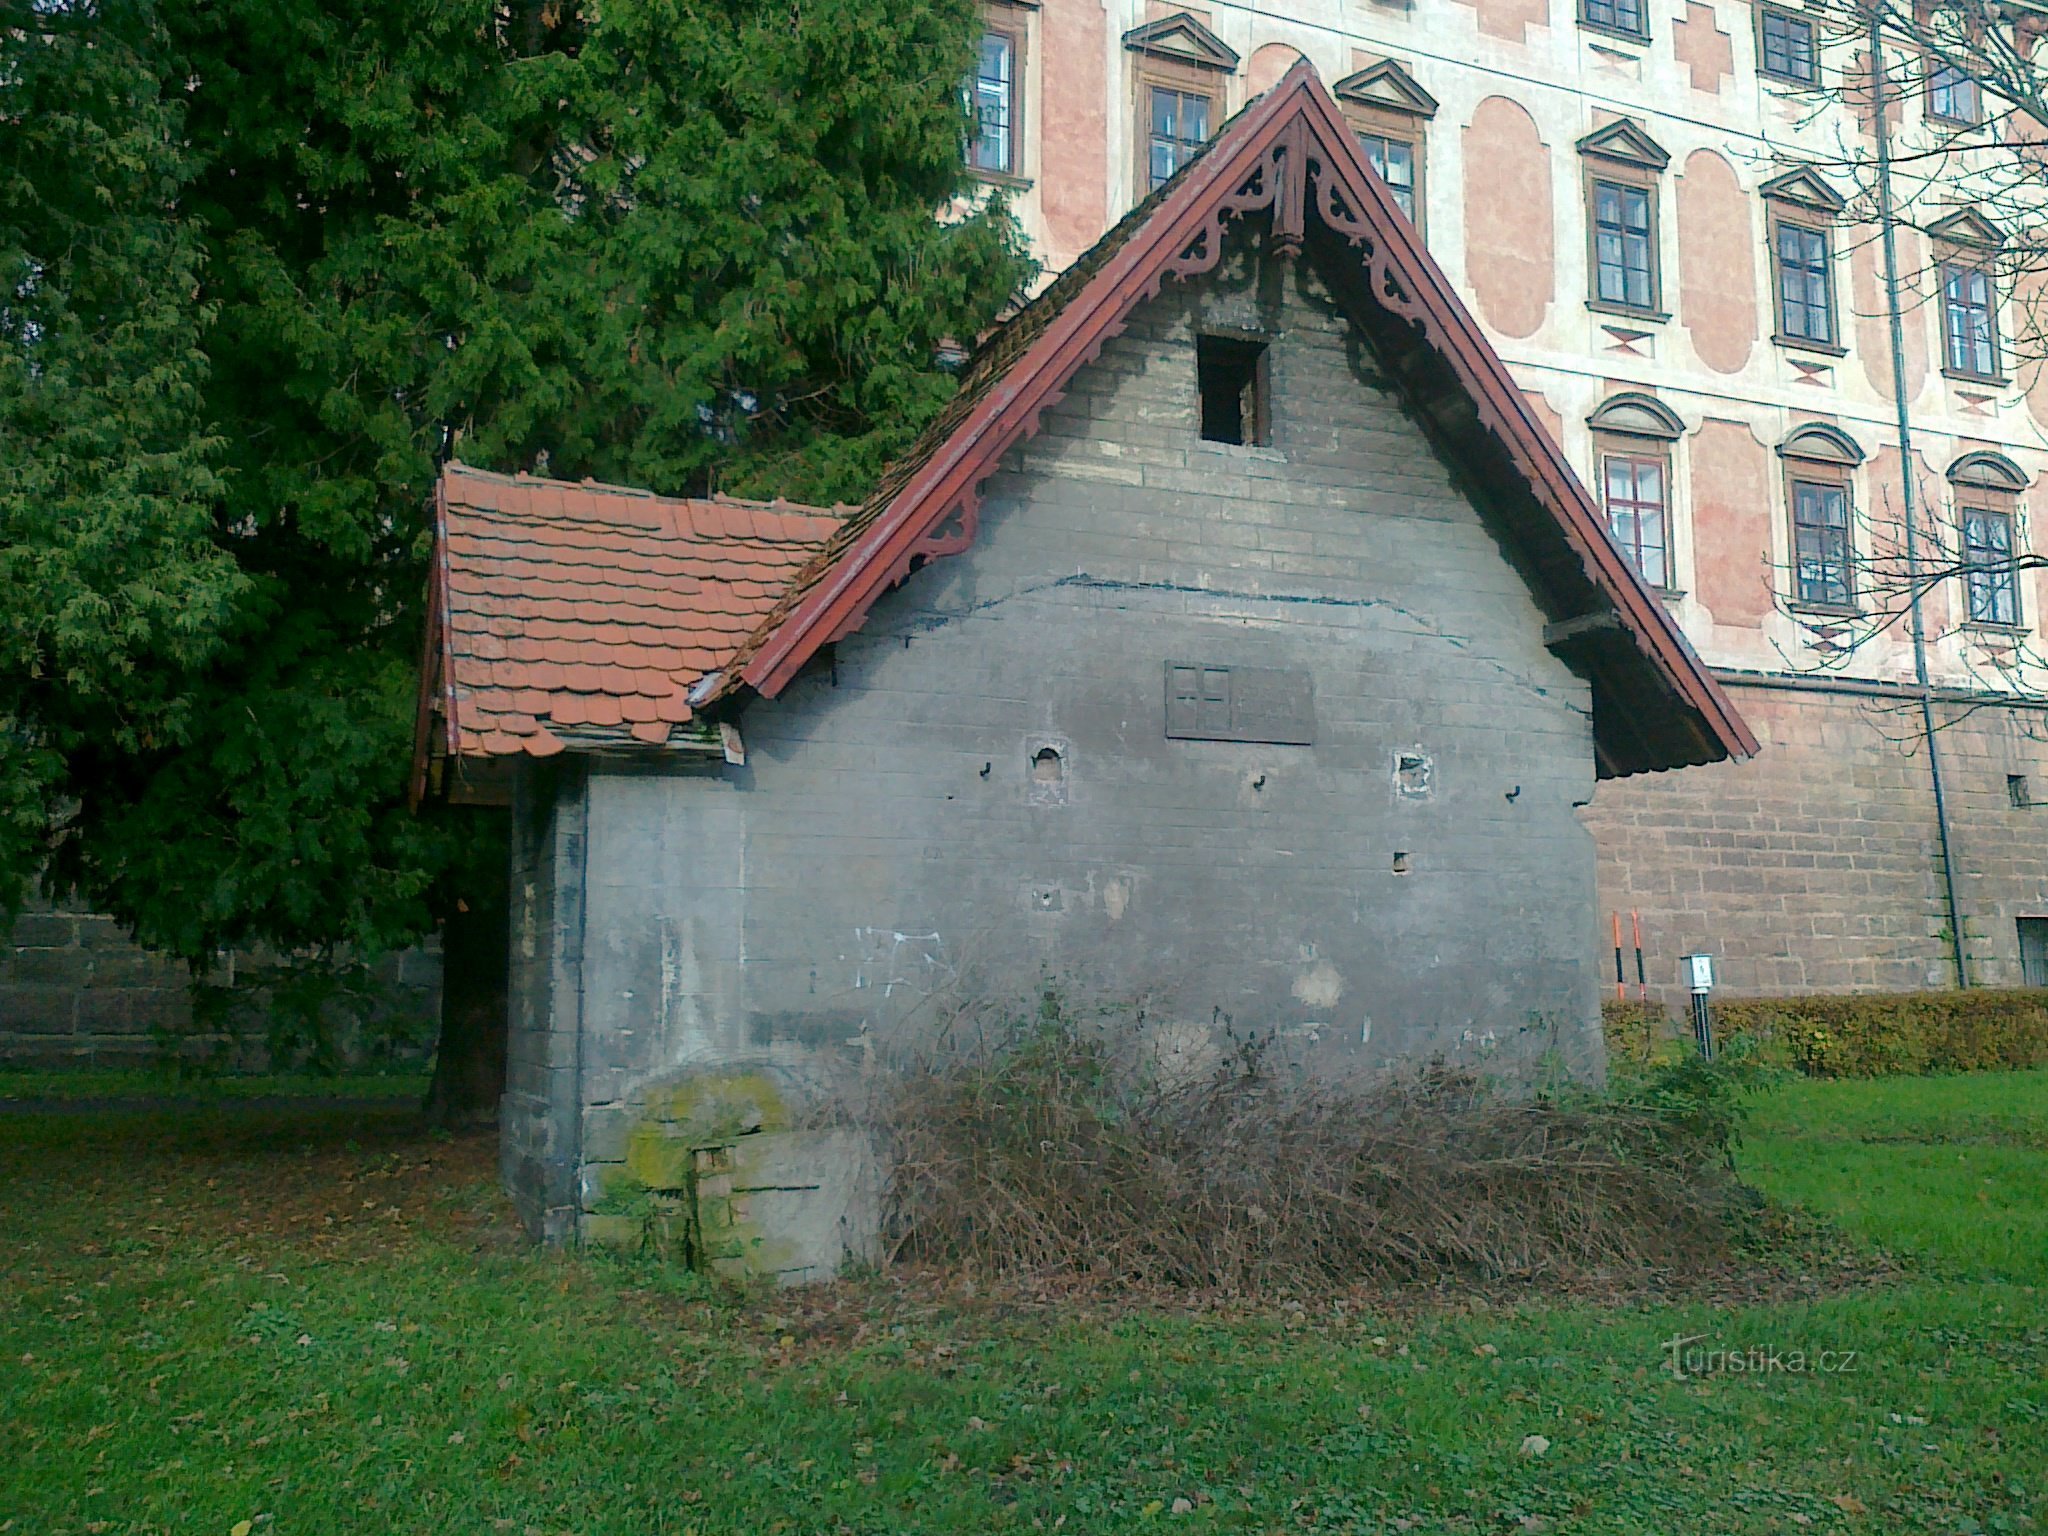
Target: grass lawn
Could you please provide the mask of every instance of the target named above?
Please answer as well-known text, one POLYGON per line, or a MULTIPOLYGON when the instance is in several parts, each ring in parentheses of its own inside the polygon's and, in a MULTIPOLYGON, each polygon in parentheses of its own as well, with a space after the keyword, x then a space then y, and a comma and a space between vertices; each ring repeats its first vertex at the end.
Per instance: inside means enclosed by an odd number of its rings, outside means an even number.
POLYGON ((830 1532, 1596 1532, 2048 1532, 2048 1073, 1933 1081, 1793 1085, 1764 1105, 1744 1163, 1756 1181, 1897 1252, 1904 1268, 1886 1283, 1784 1289, 1774 1301, 1645 1305, 1310 1297, 1255 1313, 970 1294, 882 1281, 735 1299, 642 1263, 533 1254, 507 1230, 486 1141, 423 1136, 407 1110, 218 1105, 154 1114, 0 1115, 0 1533, 270 1532, 819 1533, 830 1532), (1673 1378, 1663 1341, 1694 1336, 1689 1350, 1771 1351, 1808 1367, 1673 1378))
POLYGON ((1867 1241, 1919 1256, 1925 1268, 1965 1280, 1997 1277, 2038 1286, 2048 1280, 2048 1071, 1931 1078, 1796 1082, 1763 1100, 1750 1126, 1747 1166, 1755 1183, 1780 1200, 1822 1210, 1867 1241))

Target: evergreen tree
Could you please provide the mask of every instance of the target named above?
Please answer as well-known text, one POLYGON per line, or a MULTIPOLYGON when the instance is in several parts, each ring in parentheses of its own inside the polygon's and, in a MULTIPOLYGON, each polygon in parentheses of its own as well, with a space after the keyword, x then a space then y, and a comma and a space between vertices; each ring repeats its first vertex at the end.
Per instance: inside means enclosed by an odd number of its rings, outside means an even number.
MULTIPOLYGON (((1001 204, 975 211, 963 204, 961 90, 977 25, 973 0, 727 0, 712 7, 675 0, 208 0, 170 12, 159 78, 189 83, 185 143, 201 147, 178 209, 205 262, 203 411, 183 441, 207 471, 215 541, 233 566, 210 590, 229 604, 203 675, 180 696, 176 730, 54 750, 75 804, 57 871, 156 945, 197 961, 232 942, 380 950, 412 940, 449 912, 488 912, 505 882, 500 848, 454 812, 415 817, 404 807, 433 477, 439 458, 688 490, 854 498, 951 390, 933 359, 944 337, 971 337, 991 323, 1029 273, 1001 204)), ((474 957, 452 956, 452 975, 480 976, 474 957)))
POLYGON ((213 538, 220 446, 201 408, 207 372, 199 341, 212 312, 200 299, 201 250, 179 216, 178 199, 190 173, 179 100, 158 89, 164 38, 148 5, 120 5, 106 15, 49 2, 0 15, 0 919, 20 905, 53 842, 67 838, 74 801, 97 772, 169 750, 191 729, 196 679, 245 583, 213 538))

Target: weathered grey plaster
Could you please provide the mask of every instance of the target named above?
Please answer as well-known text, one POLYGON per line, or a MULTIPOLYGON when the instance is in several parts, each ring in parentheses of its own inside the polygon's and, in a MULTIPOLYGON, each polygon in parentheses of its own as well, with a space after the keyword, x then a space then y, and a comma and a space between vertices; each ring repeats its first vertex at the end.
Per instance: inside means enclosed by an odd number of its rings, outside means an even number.
POLYGON ((745 712, 746 765, 682 774, 595 766, 588 781, 589 864, 583 1014, 584 1210, 617 1183, 635 1115, 695 1071, 748 1069, 795 1102, 876 1048, 910 1040, 957 996, 1029 996, 1048 982, 1094 998, 1141 1002, 1152 1028, 1186 1049, 1227 1017, 1337 1067, 1437 1054, 1521 1071, 1550 1050, 1581 1073, 1599 1072, 1593 845, 1574 813, 1594 787, 1589 689, 1542 646, 1543 614, 1312 275, 1291 266, 1257 275, 1242 262, 1193 293, 1174 288, 1140 311, 988 487, 974 547, 918 573, 784 693, 745 712), (1162 677, 1167 660, 1308 671, 1314 692, 1311 746, 1166 739, 1162 677), (1273 443, 1242 449, 1198 440, 1193 334, 1213 324, 1271 336, 1273 443), (1063 756, 1055 793, 1031 765, 1047 744, 1063 756), (1425 785, 1396 771, 1402 753, 1428 758, 1425 785))
POLYGON ((575 1236, 578 1224, 577 1171, 582 1159, 583 1097, 580 1084, 582 998, 583 890, 587 842, 585 776, 580 763, 524 766, 516 778, 511 821, 509 1010, 506 1088, 500 1106, 501 1176, 529 1230, 554 1242, 575 1236))

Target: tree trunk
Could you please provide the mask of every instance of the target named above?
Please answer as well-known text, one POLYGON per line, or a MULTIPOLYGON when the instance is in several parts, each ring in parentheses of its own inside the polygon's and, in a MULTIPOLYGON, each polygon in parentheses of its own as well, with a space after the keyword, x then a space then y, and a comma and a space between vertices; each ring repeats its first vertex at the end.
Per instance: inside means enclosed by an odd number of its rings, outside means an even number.
POLYGON ((443 977, 439 1041, 434 1072, 423 1110, 430 1124, 447 1130, 495 1126, 505 1082, 508 1003, 509 907, 501 894, 498 898, 458 902, 442 926, 443 977))

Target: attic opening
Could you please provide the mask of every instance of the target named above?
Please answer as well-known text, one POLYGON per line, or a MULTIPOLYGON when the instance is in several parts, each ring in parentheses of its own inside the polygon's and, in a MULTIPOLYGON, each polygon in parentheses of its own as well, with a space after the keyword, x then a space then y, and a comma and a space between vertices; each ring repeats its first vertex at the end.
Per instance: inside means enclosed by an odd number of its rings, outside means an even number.
POLYGON ((1202 334, 1196 338, 1197 381, 1200 400, 1200 436, 1206 441, 1238 445, 1267 445, 1270 439, 1268 343, 1252 339, 1202 334))

